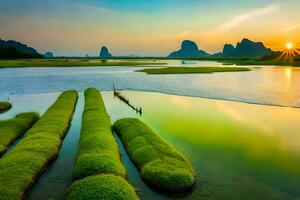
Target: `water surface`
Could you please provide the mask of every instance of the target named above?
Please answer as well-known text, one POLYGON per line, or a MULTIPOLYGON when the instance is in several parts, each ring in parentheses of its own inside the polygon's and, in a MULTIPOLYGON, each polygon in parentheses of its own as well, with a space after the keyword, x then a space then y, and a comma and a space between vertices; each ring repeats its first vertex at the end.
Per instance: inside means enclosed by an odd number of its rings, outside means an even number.
MULTIPOLYGON (((134 70, 143 68, 141 67, 119 67, 107 67, 45 68, 20 68, 0 69, 0 100, 5 100, 14 94, 30 94, 49 93, 61 91, 68 89, 76 89, 82 91, 91 86, 97 87, 104 91, 112 90, 114 84, 119 89, 137 91, 152 91, 164 93, 191 96, 228 100, 261 104, 296 107, 300 107, 300 69, 291 67, 278 67, 250 66, 255 67, 253 71, 245 72, 232 72, 209 74, 193 74, 171 75, 147 75, 143 73, 134 72, 134 70)), ((197 62, 183 66, 221 66, 221 64, 213 61, 194 61, 197 62)), ((167 65, 174 66, 180 65, 181 61, 169 60, 167 65)))
MULTIPOLYGON (((280 199, 284 200, 300 198, 300 137, 299 133, 300 127, 300 109, 293 108, 257 105, 242 103, 163 94, 147 92, 136 92, 124 91, 123 94, 136 106, 140 106, 144 109, 142 116, 137 115, 133 110, 117 99, 113 97, 112 92, 103 92, 103 97, 109 114, 113 121, 125 117, 137 117, 148 124, 161 136, 183 153, 192 163, 195 168, 198 178, 198 184, 193 192, 177 199, 226 199, 230 200, 251 199, 263 200, 268 199, 280 199)), ((83 103, 83 98, 81 93, 70 131, 66 137, 58 158, 40 178, 28 195, 28 199, 64 199, 71 180, 71 174, 78 144, 83 103)), ((5 118, 9 117, 20 111, 37 111, 44 112, 46 108, 52 104, 59 93, 50 93, 52 94, 16 95, 11 97, 15 105, 12 110, 0 117, 5 118)), ((172 199, 167 197, 155 192, 145 185, 140 178, 138 171, 129 159, 121 143, 118 138, 123 161, 128 171, 128 179, 140 192, 141 198, 146 200, 159 199, 172 199)))

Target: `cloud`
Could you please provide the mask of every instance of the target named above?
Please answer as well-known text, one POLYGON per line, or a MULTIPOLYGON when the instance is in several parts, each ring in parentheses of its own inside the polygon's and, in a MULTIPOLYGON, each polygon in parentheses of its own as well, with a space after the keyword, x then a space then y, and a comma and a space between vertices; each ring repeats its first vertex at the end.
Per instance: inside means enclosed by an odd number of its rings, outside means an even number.
POLYGON ((276 11, 280 8, 279 4, 274 4, 272 5, 254 10, 251 11, 247 13, 233 17, 233 18, 219 26, 219 30, 222 31, 226 31, 238 26, 244 22, 252 19, 270 14, 276 11))
POLYGON ((285 32, 289 32, 294 30, 300 28, 300 26, 295 24, 290 26, 289 26, 282 30, 285 32))
POLYGON ((183 38, 187 37, 191 35, 191 31, 189 30, 185 30, 181 32, 178 34, 178 37, 183 38))

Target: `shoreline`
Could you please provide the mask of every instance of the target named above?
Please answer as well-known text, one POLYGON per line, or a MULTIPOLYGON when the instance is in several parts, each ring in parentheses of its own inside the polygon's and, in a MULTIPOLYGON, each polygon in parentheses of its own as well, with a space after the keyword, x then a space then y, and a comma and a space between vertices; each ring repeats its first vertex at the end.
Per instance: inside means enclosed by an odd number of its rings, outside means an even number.
POLYGON ((63 58, 41 59, 4 59, 0 59, 0 68, 17 68, 54 67, 99 67, 122 66, 150 66, 148 65, 157 66, 166 66, 168 63, 168 61, 188 61, 203 62, 208 61, 213 62, 220 63, 224 66, 231 65, 243 67, 244 66, 257 66, 255 65, 268 66, 281 67, 285 66, 294 67, 300 67, 300 61, 291 62, 285 61, 263 60, 256 60, 251 58, 247 59, 237 58, 199 58, 195 59, 191 58, 169 58, 165 57, 133 58, 116 58, 103 59, 99 58, 63 58))
MULTIPOLYGON (((190 95, 186 94, 170 93, 161 91, 149 90, 140 90, 130 89, 126 88, 128 89, 118 89, 118 91, 125 92, 129 92, 148 93, 159 94, 177 96, 191 98, 195 98, 200 99, 207 100, 226 101, 236 103, 248 104, 252 105, 261 106, 268 106, 286 108, 291 108, 300 109, 300 105, 298 106, 291 106, 275 104, 267 103, 259 103, 247 101, 231 100, 231 99, 212 97, 204 96, 190 95)), ((20 94, 14 94, 8 96, 14 96, 33 95, 53 94, 59 94, 63 92, 64 90, 60 91, 54 92, 34 93, 20 94)), ((109 90, 101 89, 102 93, 112 93, 113 96, 113 90, 109 90)), ((83 93, 85 91, 78 90, 79 93, 83 93)))

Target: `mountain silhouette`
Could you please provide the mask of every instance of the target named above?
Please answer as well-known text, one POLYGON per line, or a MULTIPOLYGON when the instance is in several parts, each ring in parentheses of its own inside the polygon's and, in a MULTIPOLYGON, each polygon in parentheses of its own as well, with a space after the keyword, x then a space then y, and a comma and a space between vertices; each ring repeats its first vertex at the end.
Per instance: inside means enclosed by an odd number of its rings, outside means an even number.
POLYGON ((235 47, 231 44, 225 44, 221 55, 225 57, 260 57, 267 56, 271 55, 273 51, 270 49, 265 47, 263 43, 261 42, 255 42, 245 38, 241 42, 237 43, 236 47, 235 47))
POLYGON ((100 58, 111 58, 112 56, 111 52, 110 54, 108 48, 104 46, 101 48, 100 55, 99 54, 100 58))
POLYGON ((190 58, 205 57, 210 55, 201 49, 200 51, 196 43, 192 41, 188 40, 184 40, 181 45, 181 49, 177 51, 171 53, 168 57, 171 58, 190 58))
POLYGON ((7 41, 0 39, 0 57, 3 58, 41 58, 42 56, 42 55, 38 53, 35 49, 24 44, 20 42, 12 40, 7 40, 7 41))
POLYGON ((54 56, 52 52, 47 52, 43 55, 44 57, 45 58, 54 58, 54 56))

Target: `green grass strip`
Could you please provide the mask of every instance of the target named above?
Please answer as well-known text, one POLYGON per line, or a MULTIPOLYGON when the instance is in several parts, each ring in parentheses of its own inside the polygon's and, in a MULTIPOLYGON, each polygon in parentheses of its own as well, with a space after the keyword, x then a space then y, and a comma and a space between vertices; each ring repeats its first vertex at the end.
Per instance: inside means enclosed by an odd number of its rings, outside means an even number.
POLYGON ((300 67, 300 62, 298 61, 287 61, 269 60, 223 60, 225 61, 220 61, 222 64, 227 65, 236 65, 240 66, 251 65, 257 65, 258 67, 263 66, 285 66, 300 67))
POLYGON ((163 68, 148 68, 140 70, 136 70, 136 72, 143 72, 149 74, 154 74, 152 75, 159 74, 199 74, 203 73, 207 74, 208 73, 227 72, 235 72, 248 71, 252 70, 250 68, 236 67, 167 67, 163 68))
POLYGON ((118 147, 111 130, 111 123, 110 118, 107 113, 101 95, 98 90, 92 88, 85 90, 85 106, 82 121, 82 125, 80 141, 79 148, 77 155, 73 176, 74 180, 84 178, 88 176, 100 174, 112 174, 121 176, 126 178, 126 171, 121 161, 118 147))
POLYGON ((8 102, 0 102, 0 113, 2 113, 6 112, 12 108, 12 105, 8 102))
POLYGON ((17 115, 16 116, 16 117, 12 119, 0 121, 0 158, 6 151, 8 146, 14 141, 27 131, 39 118, 39 114, 35 113, 22 113, 17 115))
POLYGON ((78 96, 77 91, 66 91, 61 94, 56 101, 46 112, 34 126, 25 134, 24 139, 21 140, 12 151, 4 155, 0 161, 0 200, 16 200, 24 198, 24 194, 31 186, 43 171, 57 156, 64 137, 68 130, 73 114, 78 96))
POLYGON ((120 66, 135 66, 156 65, 164 64, 166 63, 143 60, 145 61, 139 60, 111 60, 105 61, 98 59, 23 59, 25 60, 20 59, 18 60, 0 60, 0 68, 15 68, 22 67, 20 68, 31 67, 99 67, 120 66))
POLYGON ((140 120, 132 118, 120 119, 114 124, 114 128, 120 136, 122 141, 125 145, 128 153, 130 157, 140 170, 142 179, 151 186, 160 191, 168 193, 177 193, 186 192, 192 189, 195 183, 195 173, 191 165, 187 159, 174 148, 157 135, 156 133, 140 120))
POLYGON ((75 181, 70 188, 68 199, 73 200, 93 199, 116 200, 114 199, 125 200, 138 199, 132 186, 125 180, 126 176, 126 170, 121 161, 118 146, 112 133, 111 128, 111 123, 110 118, 107 113, 101 95, 97 89, 93 88, 90 88, 85 91, 85 106, 83 114, 81 134, 79 148, 73 174, 73 179, 78 181, 75 181))
POLYGON ((124 178, 110 174, 104 174, 102 175, 90 176, 81 180, 74 182, 68 195, 68 199, 73 200, 90 200, 94 199, 105 200, 137 200, 138 198, 135 193, 134 189, 124 178))

